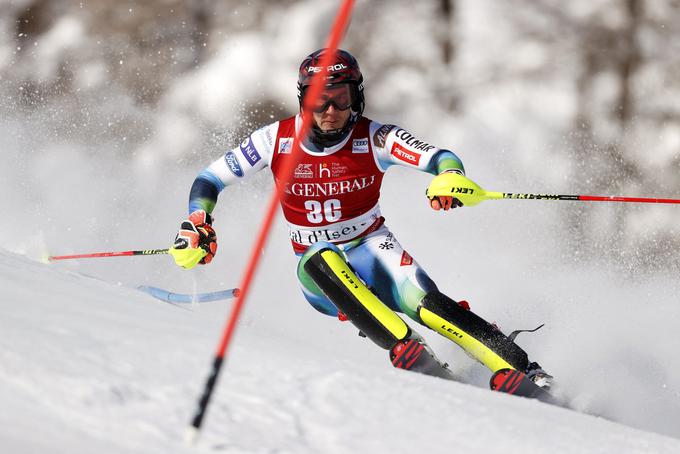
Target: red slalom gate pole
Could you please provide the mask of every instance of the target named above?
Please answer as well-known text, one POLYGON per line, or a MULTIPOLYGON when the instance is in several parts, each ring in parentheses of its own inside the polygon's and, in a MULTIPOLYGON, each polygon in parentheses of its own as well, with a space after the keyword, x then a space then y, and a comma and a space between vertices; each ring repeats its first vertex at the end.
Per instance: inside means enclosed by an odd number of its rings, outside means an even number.
POLYGON ((168 249, 153 249, 149 250, 134 250, 128 251, 106 252, 102 252, 82 254, 73 255, 51 256, 46 257, 48 261, 53 261, 73 259, 95 258, 127 256, 150 255, 155 255, 168 254, 168 249))
MULTIPOLYGON (((276 184, 269 201, 268 207, 241 282, 239 286, 241 290, 233 306, 213 360, 212 368, 187 433, 187 440, 190 444, 197 438, 216 383, 241 312, 249 292, 251 282, 258 266, 262 250, 266 244, 279 201, 279 193, 289 180, 299 158, 290 160, 282 170, 283 179, 276 184)), ((354 0, 344 0, 338 12, 325 48, 330 49, 322 58, 320 64, 321 68, 327 68, 331 63, 340 41, 348 25, 354 4, 354 0)), ((303 112, 310 112, 312 104, 320 96, 323 86, 323 78, 317 74, 313 78, 307 94, 303 102, 303 112)), ((302 126, 298 131, 294 140, 293 153, 298 158, 301 152, 299 143, 310 129, 312 118, 311 114, 302 114, 302 126)))

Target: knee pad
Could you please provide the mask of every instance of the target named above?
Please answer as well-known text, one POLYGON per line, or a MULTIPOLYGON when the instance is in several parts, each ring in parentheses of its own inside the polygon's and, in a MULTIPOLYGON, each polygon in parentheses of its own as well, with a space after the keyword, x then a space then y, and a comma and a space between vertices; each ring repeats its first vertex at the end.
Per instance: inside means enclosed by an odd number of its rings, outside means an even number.
POLYGON ((305 271, 317 286, 338 309, 343 312, 354 325, 370 339, 382 348, 389 350, 398 342, 408 337, 410 332, 408 325, 393 311, 378 299, 366 286, 353 271, 346 261, 334 250, 327 248, 322 248, 312 254, 303 265, 305 271))
POLYGON ((469 355, 481 362, 494 372, 504 368, 510 368, 524 371, 528 364, 528 358, 526 352, 496 328, 469 310, 465 309, 450 298, 438 291, 431 291, 424 296, 418 313, 423 323, 430 328, 453 341, 463 348, 469 355))

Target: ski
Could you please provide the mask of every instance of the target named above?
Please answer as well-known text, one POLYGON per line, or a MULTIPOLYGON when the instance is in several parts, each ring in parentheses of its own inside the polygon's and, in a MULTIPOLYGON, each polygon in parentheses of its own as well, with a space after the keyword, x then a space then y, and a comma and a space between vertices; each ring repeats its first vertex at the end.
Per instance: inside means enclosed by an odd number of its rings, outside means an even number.
POLYGON ((522 372, 512 369, 505 369, 497 370, 490 379, 490 386, 491 390, 508 394, 535 399, 544 402, 552 404, 559 404, 554 396, 544 389, 538 386, 522 372))
POLYGON ((138 290, 142 291, 157 299, 170 303, 190 303, 197 302, 201 303, 229 299, 238 295, 238 289, 236 288, 214 292, 191 294, 174 293, 160 288, 149 286, 139 286, 138 290))

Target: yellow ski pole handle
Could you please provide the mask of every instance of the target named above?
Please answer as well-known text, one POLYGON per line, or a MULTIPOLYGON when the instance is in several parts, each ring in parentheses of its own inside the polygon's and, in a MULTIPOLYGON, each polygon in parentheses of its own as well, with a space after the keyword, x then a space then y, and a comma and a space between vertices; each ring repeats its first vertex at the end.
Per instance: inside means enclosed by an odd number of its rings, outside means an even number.
POLYGON ((471 180, 464 176, 457 173, 444 173, 435 177, 427 189, 426 194, 429 200, 443 196, 454 197, 462 202, 464 206, 474 206, 486 200, 508 199, 525 200, 529 199, 536 200, 556 200, 602 202, 660 203, 667 204, 680 204, 680 199, 645 198, 635 197, 607 196, 573 195, 539 194, 525 193, 508 193, 487 191, 471 180))
POLYGON ((474 182, 461 174, 452 173, 442 173, 434 178, 427 189, 426 194, 428 199, 432 200, 436 197, 445 196, 450 197, 454 197, 462 202, 464 206, 474 206, 486 200, 499 199, 504 198, 502 193, 486 191, 474 182))

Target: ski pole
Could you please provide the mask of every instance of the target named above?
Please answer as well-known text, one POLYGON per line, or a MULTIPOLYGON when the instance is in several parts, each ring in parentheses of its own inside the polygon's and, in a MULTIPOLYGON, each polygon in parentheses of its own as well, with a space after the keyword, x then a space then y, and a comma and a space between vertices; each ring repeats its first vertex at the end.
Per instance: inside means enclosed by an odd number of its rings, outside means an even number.
MULTIPOLYGON (((186 441, 190 444, 194 442, 200 433, 200 429, 226 356, 227 350, 237 325, 240 314, 246 300, 253 277, 257 268, 276 213, 283 190, 287 183, 291 178, 295 167, 300 158, 289 160, 280 172, 285 178, 277 183, 272 192, 265 215, 260 227, 239 287, 240 291, 232 308, 213 359, 211 370, 205 384, 193 417, 187 431, 186 441)), ((355 0, 344 0, 335 18, 326 46, 328 51, 321 59, 318 67, 325 68, 330 65, 339 43, 348 25, 355 0)), ((321 76, 313 78, 304 102, 306 112, 310 112, 312 104, 320 97, 324 80, 321 76)), ((299 144, 311 126, 312 115, 302 115, 302 123, 293 141, 293 154, 299 156, 302 152, 299 144)))
POLYGON ((452 196, 460 200, 464 206, 474 206, 486 200, 510 199, 523 200, 555 200, 578 201, 613 202, 648 203, 673 204, 680 204, 680 199, 650 198, 611 196, 571 195, 520 193, 511 193, 487 191, 466 177, 456 173, 445 173, 435 177, 425 193, 429 199, 439 196, 452 196))
POLYGON ((134 250, 128 251, 106 252, 102 252, 83 254, 55 256, 48 256, 46 260, 52 261, 72 259, 95 258, 107 257, 130 256, 134 256, 141 255, 145 256, 150 255, 155 255, 168 254, 169 249, 152 249, 150 250, 134 250))
POLYGON ((235 288, 213 292, 190 294, 174 293, 167 290, 151 286, 139 286, 137 289, 150 295, 156 299, 170 303, 190 303, 199 302, 197 303, 210 302, 228 299, 238 296, 239 292, 239 288, 235 288))

